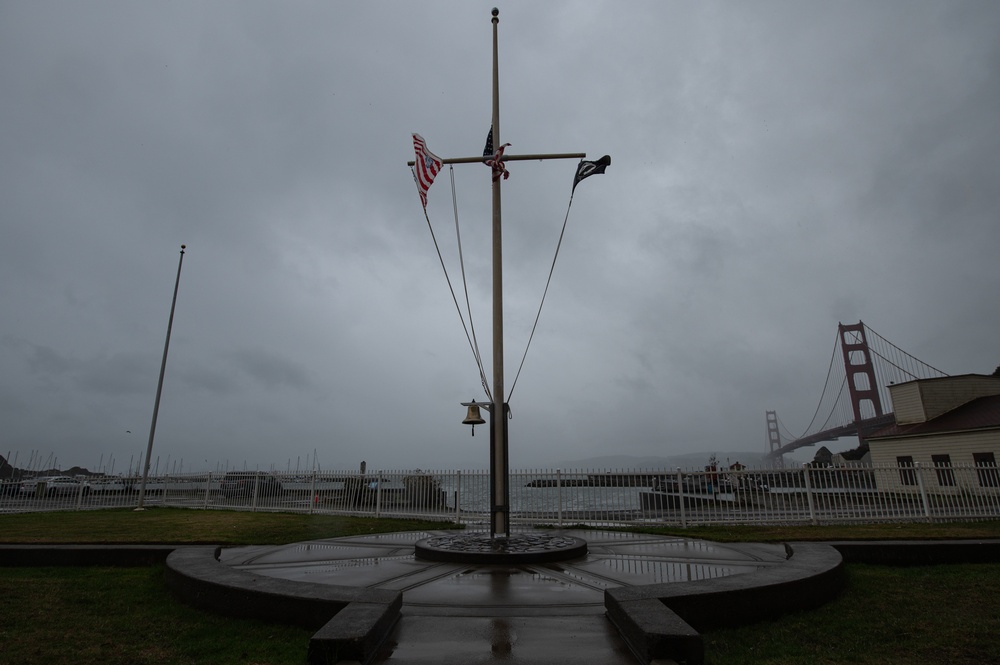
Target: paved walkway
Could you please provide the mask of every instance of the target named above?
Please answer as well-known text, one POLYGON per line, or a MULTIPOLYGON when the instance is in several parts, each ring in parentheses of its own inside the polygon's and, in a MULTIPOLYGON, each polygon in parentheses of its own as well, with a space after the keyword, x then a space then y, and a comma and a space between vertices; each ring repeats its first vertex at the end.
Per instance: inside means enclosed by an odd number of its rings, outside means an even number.
POLYGON ((568 562, 525 565, 487 565, 429 562, 414 558, 414 544, 418 539, 449 533, 420 531, 329 539, 278 546, 258 546, 223 549, 221 561, 235 568, 272 577, 307 582, 403 591, 402 617, 375 662, 389 665, 503 663, 508 665, 633 664, 638 662, 605 616, 604 590, 612 587, 718 578, 782 564, 787 556, 782 545, 726 544, 644 534, 581 530, 559 532, 588 541, 588 556, 568 562))

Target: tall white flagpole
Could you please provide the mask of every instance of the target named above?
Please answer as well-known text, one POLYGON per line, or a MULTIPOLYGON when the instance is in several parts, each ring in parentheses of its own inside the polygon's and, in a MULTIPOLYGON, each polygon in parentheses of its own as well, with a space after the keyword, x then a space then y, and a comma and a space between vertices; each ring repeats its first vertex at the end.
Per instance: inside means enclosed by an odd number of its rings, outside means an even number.
POLYGON ((154 404, 153 412, 148 441, 144 469, 140 486, 137 506, 135 510, 144 510, 144 498, 149 473, 152 450, 163 383, 177 296, 182 265, 186 247, 182 244, 173 294, 164 348, 154 404))

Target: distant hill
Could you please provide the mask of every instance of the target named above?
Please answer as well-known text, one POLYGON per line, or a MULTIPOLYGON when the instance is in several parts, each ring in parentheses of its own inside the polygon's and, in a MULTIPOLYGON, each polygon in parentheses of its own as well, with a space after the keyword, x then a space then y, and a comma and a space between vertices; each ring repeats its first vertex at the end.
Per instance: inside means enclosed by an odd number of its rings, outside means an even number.
POLYGON ((78 466, 74 466, 65 470, 55 468, 47 469, 34 469, 30 471, 11 466, 3 456, 0 456, 0 479, 8 479, 12 478, 19 479, 23 477, 40 477, 61 475, 76 476, 84 476, 95 475, 87 469, 78 466))
MULTIPOLYGON (((577 469, 674 469, 679 467, 686 470, 693 469, 703 469, 709 462, 712 452, 700 452, 666 456, 639 456, 617 455, 594 457, 575 460, 565 460, 549 465, 550 468, 577 469)), ((721 464, 730 465, 738 462, 749 467, 764 466, 765 454, 744 451, 734 452, 715 452, 716 458, 721 464)), ((786 465, 799 464, 810 460, 799 460, 787 455, 785 457, 786 465)))

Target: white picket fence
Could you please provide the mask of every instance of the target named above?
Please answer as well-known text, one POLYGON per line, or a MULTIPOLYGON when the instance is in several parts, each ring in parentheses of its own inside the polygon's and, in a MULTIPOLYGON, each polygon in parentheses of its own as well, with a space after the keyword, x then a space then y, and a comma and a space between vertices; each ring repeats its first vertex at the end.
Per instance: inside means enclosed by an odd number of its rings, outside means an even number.
MULTIPOLYGON (((997 468, 980 466, 916 467, 847 467, 705 471, 650 469, 616 470, 517 470, 508 476, 512 527, 588 525, 592 526, 736 524, 818 524, 896 521, 966 521, 1000 519, 1000 473, 997 468)), ((487 471, 419 471, 329 472, 302 474, 243 472, 228 476, 218 472, 149 478, 142 503, 146 506, 438 519, 471 525, 489 524, 489 475, 487 471)), ((85 478, 77 487, 53 492, 42 482, 26 487, 20 482, 0 482, 0 513, 131 508, 138 506, 139 479, 85 478)))

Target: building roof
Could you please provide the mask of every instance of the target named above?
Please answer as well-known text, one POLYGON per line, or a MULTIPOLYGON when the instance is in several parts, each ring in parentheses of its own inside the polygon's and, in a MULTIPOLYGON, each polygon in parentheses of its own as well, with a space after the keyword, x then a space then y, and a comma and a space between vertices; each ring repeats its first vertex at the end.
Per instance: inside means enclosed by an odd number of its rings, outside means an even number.
POLYGON ((924 422, 902 425, 894 424, 881 429, 866 438, 874 439, 924 435, 960 431, 987 429, 1000 427, 1000 395, 992 395, 974 399, 933 419, 924 422))

